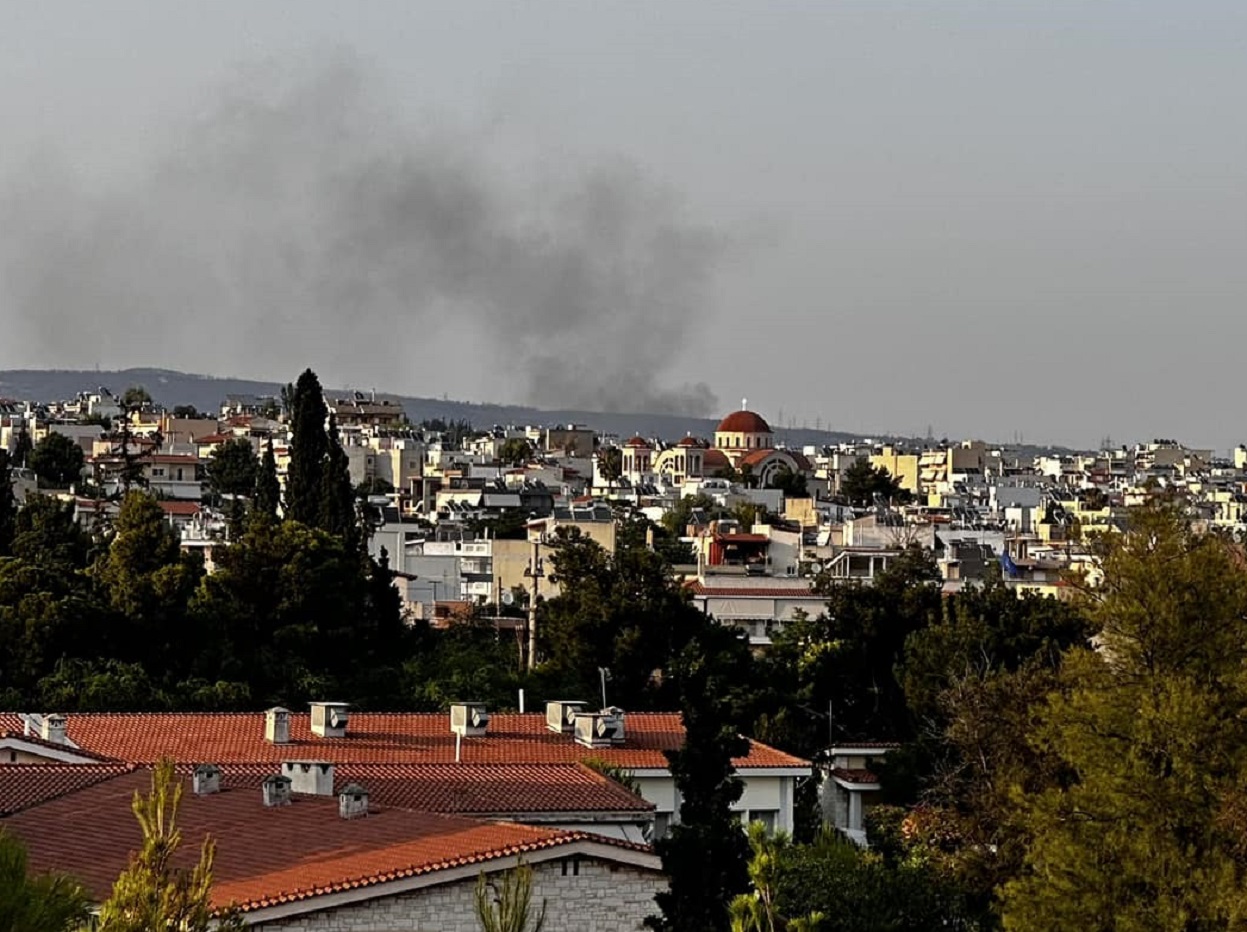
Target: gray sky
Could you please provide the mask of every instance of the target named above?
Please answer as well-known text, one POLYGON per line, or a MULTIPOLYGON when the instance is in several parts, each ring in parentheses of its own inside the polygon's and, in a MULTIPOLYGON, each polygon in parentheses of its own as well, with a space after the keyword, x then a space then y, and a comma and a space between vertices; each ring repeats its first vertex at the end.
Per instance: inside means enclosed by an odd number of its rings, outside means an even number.
POLYGON ((748 402, 773 420, 860 430, 1090 444, 1167 436, 1224 448, 1247 437, 1239 420, 1240 354, 1247 331, 1247 5, 1237 2, 775 2, 295 3, 5 3, 0 42, 0 367, 157 365, 215 374, 288 379, 310 364, 329 382, 480 400, 718 412, 748 402))

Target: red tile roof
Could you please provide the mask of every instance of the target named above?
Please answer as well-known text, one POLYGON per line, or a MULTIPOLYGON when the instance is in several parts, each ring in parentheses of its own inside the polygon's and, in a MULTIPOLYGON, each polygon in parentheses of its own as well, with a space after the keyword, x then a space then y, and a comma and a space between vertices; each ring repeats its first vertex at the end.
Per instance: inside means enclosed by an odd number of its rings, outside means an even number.
POLYGON ((766 434, 773 433, 770 426, 758 413, 745 410, 730 413, 719 424, 715 431, 721 433, 766 434))
POLYGON ((0 817, 6 816, 132 771, 135 765, 120 763, 58 764, 16 764, 0 766, 0 817))
MULTIPOLYGON (((296 797, 290 806, 266 808, 259 790, 227 789, 211 796, 197 797, 187 790, 177 818, 183 841, 173 863, 188 868, 197 858, 202 837, 210 833, 217 841, 212 902, 219 908, 234 903, 245 911, 421 875, 456 866, 477 864, 518 854, 585 841, 637 850, 649 850, 584 833, 539 828, 520 824, 482 822, 461 817, 373 807, 367 817, 348 820, 339 818, 337 797, 296 797)), ((109 780, 9 817, 3 825, 27 844, 32 871, 62 870, 79 878, 97 901, 105 898, 142 837, 130 805, 135 791, 148 791, 151 777, 143 770, 109 780)))
MULTIPOLYGON (((291 714, 291 744, 274 746, 264 739, 264 713, 86 713, 68 715, 67 734, 79 746, 114 759, 149 764, 167 755, 180 762, 209 761, 220 765, 231 763, 277 762, 297 758, 318 758, 338 763, 427 764, 455 762, 455 736, 450 732, 448 715, 435 713, 351 713, 347 739, 321 739, 310 733, 309 713, 291 714)), ((462 763, 517 764, 572 762, 595 758, 629 769, 667 769, 664 751, 678 749, 684 738, 679 713, 629 713, 625 720, 626 745, 594 750, 575 743, 570 736, 548 731, 544 713, 512 714, 491 714, 488 736, 462 740, 462 763)), ((806 768, 809 762, 753 741, 748 756, 735 762, 738 768, 806 768)))
POLYGON ((866 785, 877 785, 880 781, 877 775, 866 769, 831 768, 831 775, 847 783, 866 785))
MULTIPOLYGON (((50 749, 83 758, 101 762, 116 762, 116 758, 71 745, 45 740, 37 734, 26 734, 24 730, 24 724, 13 716, 17 723, 17 727, 13 728, 6 727, 0 731, 0 741, 7 739, 16 739, 31 745, 50 749)), ((11 725, 7 714, 0 714, 0 727, 11 725)))
MULTIPOLYGON (((528 813, 614 812, 647 813, 655 806, 614 781, 579 763, 539 764, 348 764, 335 765, 335 790, 355 782, 367 788, 373 803, 383 806, 432 812, 482 816, 518 815, 528 813)), ((227 764, 221 767, 223 786, 258 789, 263 778, 278 771, 273 764, 227 764)), ((186 764, 178 769, 189 775, 194 765, 186 764)))
POLYGON ((200 502, 167 500, 162 500, 157 503, 166 515, 177 516, 193 516, 201 512, 202 508, 200 502))

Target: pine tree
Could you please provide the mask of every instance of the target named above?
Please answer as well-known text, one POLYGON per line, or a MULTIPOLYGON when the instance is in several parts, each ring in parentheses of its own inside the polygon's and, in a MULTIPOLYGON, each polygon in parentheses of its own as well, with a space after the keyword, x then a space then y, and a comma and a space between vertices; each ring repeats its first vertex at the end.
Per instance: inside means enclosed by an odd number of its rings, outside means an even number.
POLYGON ((18 839, 0 829, 0 928, 8 932, 72 932, 81 928, 89 913, 89 900, 81 886, 69 877, 57 874, 29 875, 26 850, 18 839))
POLYGON ((1002 896, 1004 928, 1024 932, 1062 928, 1099 929, 1242 929, 1247 911, 1247 849, 1243 842, 1247 800, 1247 725, 1241 712, 1247 702, 1243 670, 1247 655, 1247 578, 1234 548, 1216 536, 1195 534, 1176 511, 1160 505, 1133 514, 1130 530, 1103 543, 1102 579, 1090 611, 1099 628, 1099 651, 1071 653, 1061 671, 1063 689, 1041 707, 1035 748, 1067 768, 1068 781, 1033 797, 1017 796, 1022 820, 1031 837, 1022 876, 1005 885, 1002 896))
POLYGON ((329 450, 329 442, 326 427, 328 413, 321 385, 315 373, 308 369, 299 377, 291 397, 291 448, 286 487, 285 516, 311 526, 318 526, 321 520, 324 477, 329 450))
POLYGON ((280 504, 280 487, 272 442, 270 439, 266 445, 256 477, 252 503, 252 515, 262 520, 276 520, 280 504))
POLYGON ((12 486, 13 480, 10 457, 7 450, 0 448, 0 557, 10 555, 16 528, 17 505, 12 486))
POLYGON ((215 842, 210 836, 205 837, 197 864, 189 870, 173 867, 173 860, 182 840, 176 819, 184 787, 175 774, 173 761, 164 759, 153 769, 150 794, 145 797, 136 792, 131 806, 143 833, 143 845, 115 883, 111 896, 100 909, 98 932, 153 932, 157 930, 177 930, 181 932, 207 932, 211 929, 239 932, 245 927, 241 919, 230 911, 219 912, 213 907, 211 897, 215 842))

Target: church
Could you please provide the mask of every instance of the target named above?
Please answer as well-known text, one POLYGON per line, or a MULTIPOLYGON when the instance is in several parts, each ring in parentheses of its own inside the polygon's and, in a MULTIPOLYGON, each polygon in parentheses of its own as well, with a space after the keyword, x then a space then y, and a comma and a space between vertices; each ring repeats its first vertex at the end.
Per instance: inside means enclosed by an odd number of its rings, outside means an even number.
POLYGON ((785 468, 794 473, 810 473, 810 464, 801 453, 776 447, 774 433, 763 416, 747 409, 746 403, 742 402, 742 408, 724 417, 715 429, 713 444, 689 435, 672 446, 656 447, 643 437, 633 437, 623 445, 620 473, 633 484, 681 485, 687 479, 722 477, 744 480, 761 487, 769 486, 785 468))

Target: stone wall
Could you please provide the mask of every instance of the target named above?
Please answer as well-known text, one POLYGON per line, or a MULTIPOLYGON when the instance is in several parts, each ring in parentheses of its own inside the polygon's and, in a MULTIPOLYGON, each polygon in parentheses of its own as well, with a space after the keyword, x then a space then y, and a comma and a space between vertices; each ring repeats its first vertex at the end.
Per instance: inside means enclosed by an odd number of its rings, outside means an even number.
MULTIPOLYGON (((642 928, 645 917, 657 912, 653 897, 666 883, 658 873, 602 861, 569 858, 534 864, 534 905, 547 901, 547 917, 543 932, 633 932, 642 928)), ((260 932, 480 932, 474 906, 475 879, 457 882, 254 926, 260 932)))

